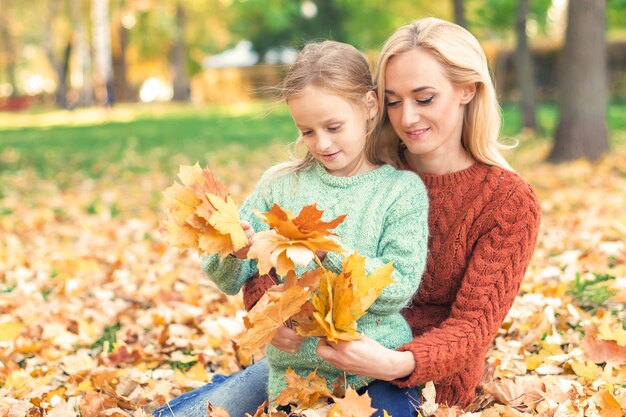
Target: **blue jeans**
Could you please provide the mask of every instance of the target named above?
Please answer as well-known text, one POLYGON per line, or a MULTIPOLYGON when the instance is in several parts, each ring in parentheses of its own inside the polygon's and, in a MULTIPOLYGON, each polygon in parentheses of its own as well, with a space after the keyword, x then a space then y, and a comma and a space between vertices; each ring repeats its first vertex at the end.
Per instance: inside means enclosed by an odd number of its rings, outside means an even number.
MULTIPOLYGON (((251 366, 228 377, 221 375, 214 375, 212 382, 175 398, 152 413, 156 417, 207 417, 207 401, 215 407, 222 407, 233 417, 244 417, 246 413, 253 415, 257 409, 267 398, 267 384, 269 373, 268 362, 264 359, 251 366)), ((393 417, 412 417, 417 415, 415 410, 419 404, 419 398, 418 391, 414 388, 407 388, 401 389, 385 381, 376 380, 363 388, 358 393, 368 392, 372 400, 372 407, 378 409, 375 417, 383 417, 383 410, 393 417)))

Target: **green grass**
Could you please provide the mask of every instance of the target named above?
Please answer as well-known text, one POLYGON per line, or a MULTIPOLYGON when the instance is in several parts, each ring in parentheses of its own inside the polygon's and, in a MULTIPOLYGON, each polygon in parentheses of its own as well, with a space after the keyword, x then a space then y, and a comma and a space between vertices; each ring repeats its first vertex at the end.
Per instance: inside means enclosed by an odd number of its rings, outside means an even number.
POLYGON ((242 145, 246 148, 257 148, 276 141, 292 142, 296 134, 291 118, 285 109, 279 108, 267 116, 258 107, 254 106, 243 113, 216 108, 174 108, 172 112, 156 115, 137 110, 131 120, 113 120, 89 123, 45 124, 38 126, 20 126, 0 127, 0 172, 27 166, 33 167, 43 177, 53 177, 61 172, 74 171, 86 171, 90 175, 98 177, 112 165, 120 165, 131 171, 155 169, 144 165, 145 158, 135 158, 135 156, 151 156, 154 164, 168 169, 173 165, 172 160, 194 162, 202 159, 204 155, 217 149, 234 143, 242 145))
MULTIPOLYGON (((138 105, 121 106, 108 116, 102 109, 80 110, 73 112, 47 112, 35 111, 25 114, 0 114, 0 174, 26 167, 34 168, 42 178, 68 177, 77 172, 98 178, 113 168, 120 171, 141 172, 157 169, 173 169, 182 162, 202 162, 207 154, 230 144, 237 144, 246 149, 258 148, 273 142, 290 142, 295 138, 296 132, 286 108, 281 105, 268 114, 266 103, 254 103, 244 107, 198 107, 170 105, 149 107, 138 105), (150 167, 145 166, 146 159, 152 162, 150 167)), ((553 105, 540 106, 538 113, 542 133, 538 137, 540 141, 549 138, 557 122, 557 110, 553 105)), ((520 118, 516 107, 506 104, 503 108, 504 119, 503 136, 514 137, 520 133, 520 118)), ((609 126, 612 131, 626 131, 626 105, 612 105, 609 111, 609 126)))

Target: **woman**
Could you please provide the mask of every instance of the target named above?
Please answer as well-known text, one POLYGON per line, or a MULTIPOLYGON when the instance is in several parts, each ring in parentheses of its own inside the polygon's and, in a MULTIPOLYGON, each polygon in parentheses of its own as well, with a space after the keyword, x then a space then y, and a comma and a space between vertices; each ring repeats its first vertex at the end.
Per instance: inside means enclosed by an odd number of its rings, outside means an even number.
MULTIPOLYGON (((429 251, 425 275, 411 305, 402 312, 413 331, 414 339, 396 350, 387 349, 369 338, 336 344, 320 343, 317 350, 318 355, 340 369, 382 381, 390 381, 400 387, 418 386, 429 381, 435 381, 438 403, 463 407, 471 403, 483 371, 485 355, 514 300, 535 246, 540 218, 540 207, 532 189, 514 173, 499 151, 500 112, 484 52, 473 35, 458 25, 434 18, 424 18, 399 28, 384 45, 377 64, 376 81, 380 100, 387 112, 380 112, 380 125, 386 145, 383 160, 418 173, 427 187, 430 201, 429 218, 429 251)), ((221 403, 229 404, 240 399, 243 391, 251 401, 267 396, 258 382, 266 378, 267 366, 262 361, 230 379, 226 389, 212 383, 184 403, 187 411, 193 401, 205 403, 225 395, 232 399, 221 403)), ((271 277, 261 276, 249 283, 243 292, 246 305, 251 306, 273 282, 271 277)), ((296 351, 301 339, 287 329, 271 343, 285 351, 296 351)))

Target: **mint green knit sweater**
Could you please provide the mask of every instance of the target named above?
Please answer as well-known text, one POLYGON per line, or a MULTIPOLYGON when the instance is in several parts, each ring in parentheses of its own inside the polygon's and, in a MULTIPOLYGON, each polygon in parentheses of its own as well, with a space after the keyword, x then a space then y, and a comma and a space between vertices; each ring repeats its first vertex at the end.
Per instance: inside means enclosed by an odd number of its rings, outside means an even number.
MULTIPOLYGON (((384 165, 366 173, 351 177, 338 177, 330 175, 319 163, 310 168, 295 173, 277 173, 274 168, 265 173, 254 191, 246 200, 240 210, 241 219, 249 221, 255 231, 267 230, 268 226, 252 213, 254 209, 264 213, 275 203, 297 215, 304 206, 316 203, 318 208, 324 211, 322 219, 328 221, 347 213, 345 220, 333 231, 339 235, 338 240, 346 250, 346 255, 354 251, 366 257, 366 272, 369 273, 392 260, 395 270, 392 276, 395 282, 384 289, 383 293, 358 322, 358 331, 393 350, 412 339, 412 332, 399 311, 408 304, 418 287, 426 262, 428 232, 427 228, 428 202, 426 189, 418 176, 408 171, 399 171, 389 165, 384 165)), ((288 366, 304 377, 314 369, 331 384, 345 374, 316 355, 317 338, 307 337, 296 354, 290 355, 270 345, 265 350, 270 365, 269 390, 271 398, 275 398, 286 386, 284 376, 288 366)), ((203 256, 201 268, 224 293, 233 295, 239 292, 244 283, 257 272, 256 261, 228 257, 221 261, 218 255, 203 256)), ((339 274, 342 268, 341 255, 329 251, 323 263, 327 269, 339 274)), ((349 374, 346 381, 356 390, 372 380, 349 374)))

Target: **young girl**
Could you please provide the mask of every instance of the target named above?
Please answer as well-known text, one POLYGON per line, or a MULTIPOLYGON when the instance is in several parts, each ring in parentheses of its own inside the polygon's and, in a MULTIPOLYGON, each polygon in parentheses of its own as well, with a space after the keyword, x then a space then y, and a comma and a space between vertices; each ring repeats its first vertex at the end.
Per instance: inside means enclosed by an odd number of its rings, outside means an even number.
MULTIPOLYGON (((348 254, 354 251, 365 257, 367 274, 392 260, 395 271, 392 276, 395 282, 386 288, 378 299, 358 322, 358 331, 389 349, 394 349, 412 339, 411 330, 400 313, 417 289, 426 262, 428 202, 425 187, 417 175, 381 163, 374 145, 373 124, 379 108, 367 61, 353 46, 331 41, 307 44, 287 74, 283 84, 283 95, 300 135, 299 140, 308 151, 303 161, 273 167, 264 174, 256 188, 241 207, 240 215, 255 233, 268 228, 252 211, 268 211, 274 203, 297 214, 304 206, 316 203, 318 208, 324 211, 323 220, 329 221, 343 214, 348 216, 334 231, 348 254)), ((319 338, 299 338, 291 329, 283 328, 265 351, 270 366, 268 392, 273 399, 286 387, 285 372, 289 366, 303 377, 315 370, 331 384, 345 373, 319 357, 316 353, 319 338)), ((256 261, 245 258, 245 250, 221 260, 218 254, 202 258, 202 270, 227 294, 236 294, 248 280, 257 273, 256 261)), ((388 394, 379 397, 397 396, 394 402, 400 411, 386 410, 393 415, 411 415, 414 410, 410 403, 418 399, 415 390, 401 390, 387 383, 388 394)), ((342 267, 340 254, 329 252, 324 255, 323 266, 338 274, 342 267)), ((345 381, 357 391, 373 380, 348 373, 345 381)), ((231 408, 231 415, 244 414, 231 408)), ((163 415, 170 416, 167 404, 163 415)), ((191 411, 171 408, 178 413, 191 411)))

